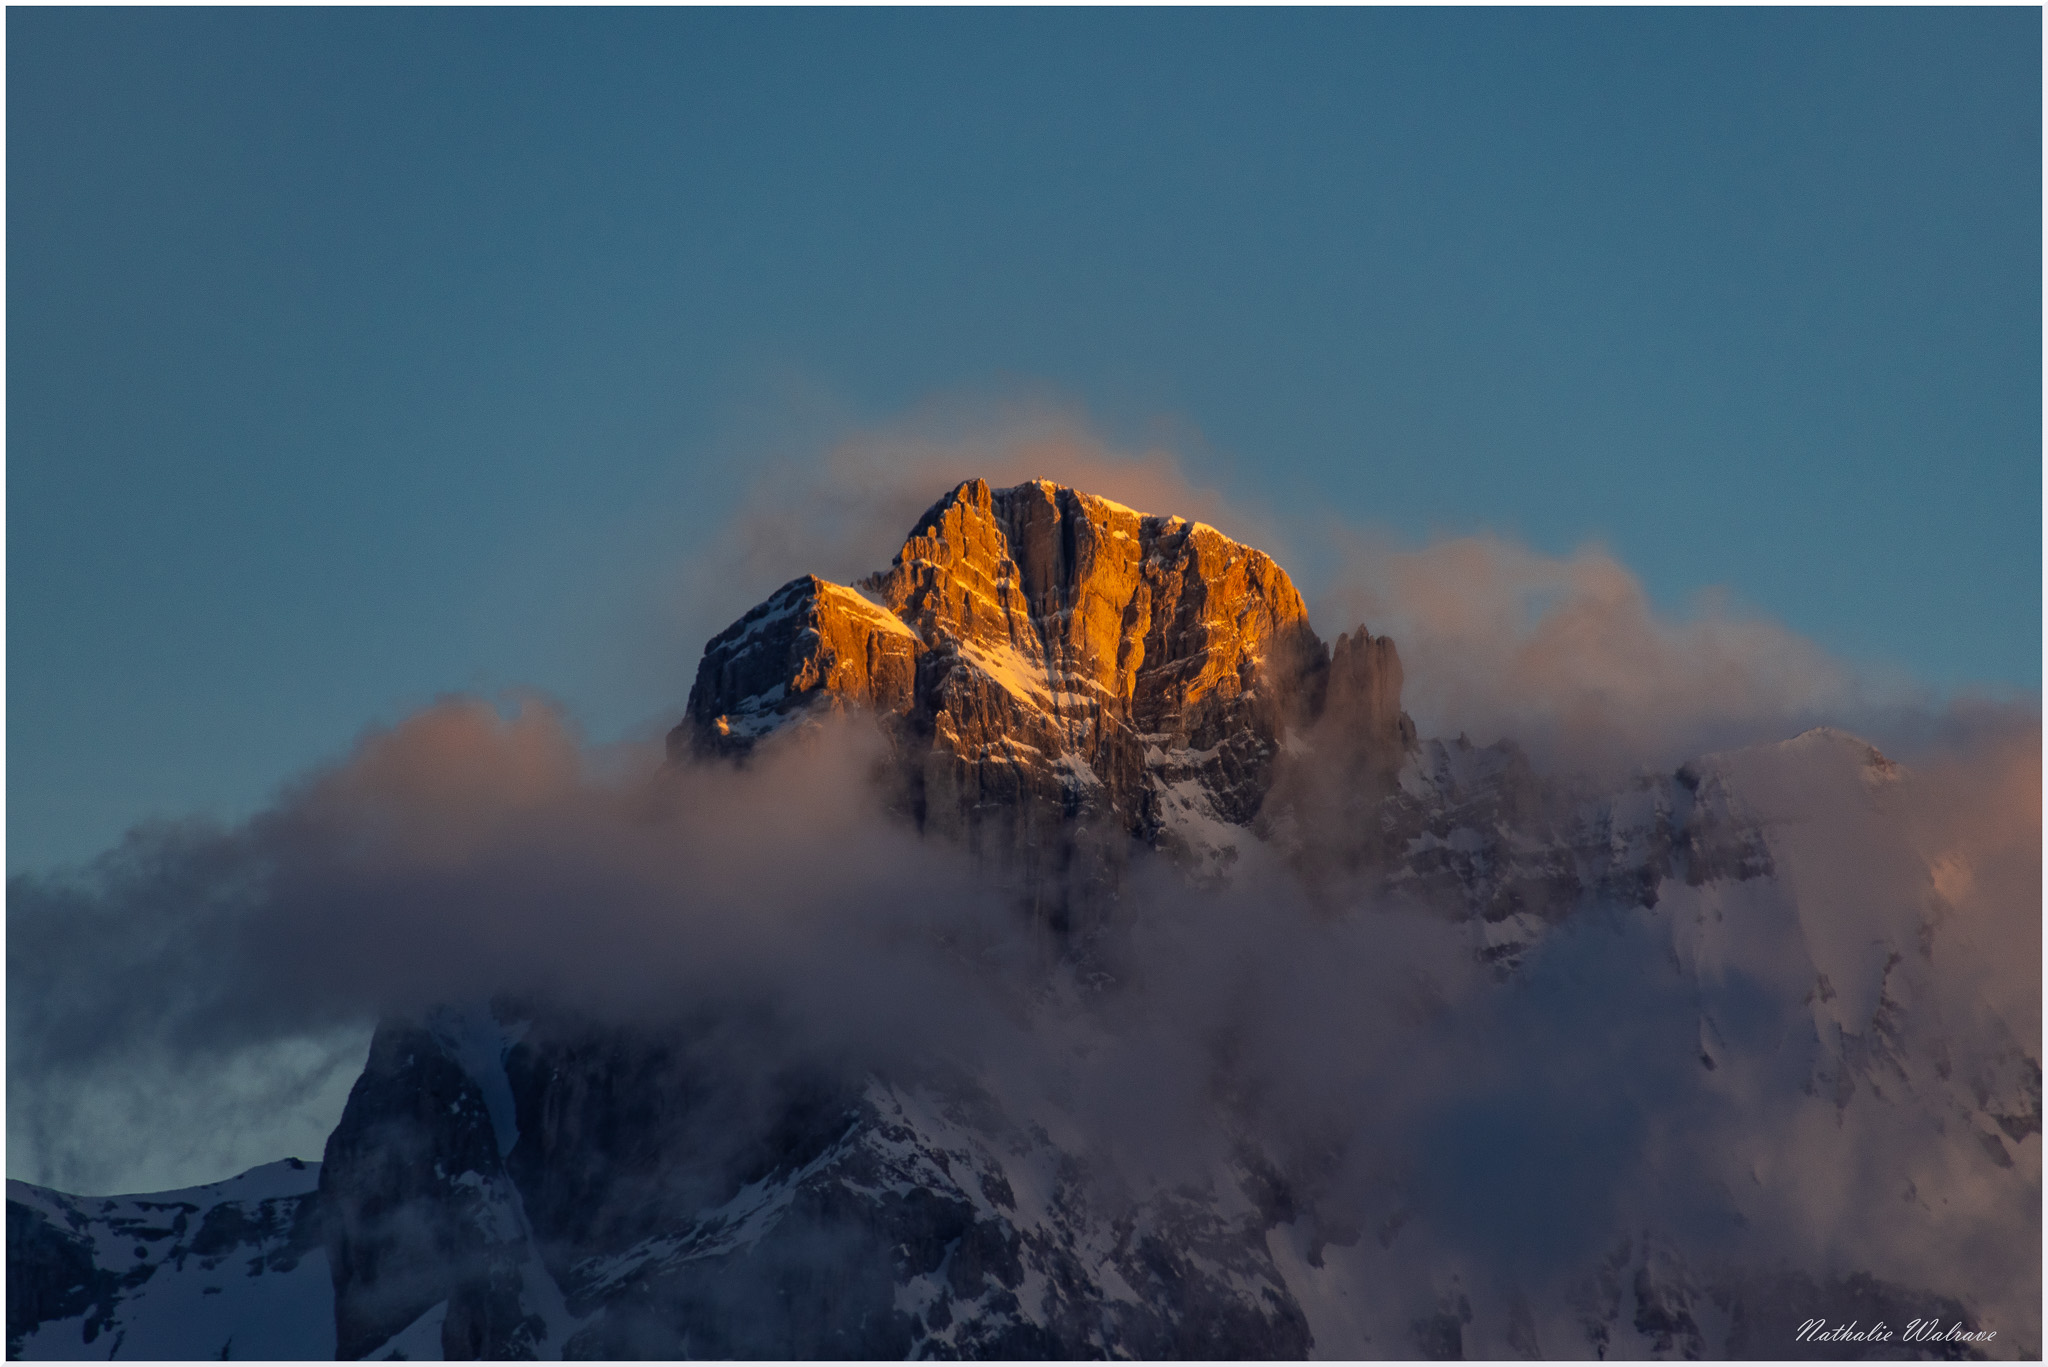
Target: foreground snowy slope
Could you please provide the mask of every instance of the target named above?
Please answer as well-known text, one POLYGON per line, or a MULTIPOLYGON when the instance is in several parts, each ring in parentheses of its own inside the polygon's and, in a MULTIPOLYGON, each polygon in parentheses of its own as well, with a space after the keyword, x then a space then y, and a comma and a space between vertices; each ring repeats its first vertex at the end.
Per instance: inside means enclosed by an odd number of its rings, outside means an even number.
POLYGON ((8 1356, 26 1359, 127 1358, 325 1359, 334 1356, 331 1279, 318 1219, 318 1165, 289 1159, 262 1166, 227 1181, 177 1191, 106 1198, 73 1197, 17 1181, 8 1182, 8 1356))

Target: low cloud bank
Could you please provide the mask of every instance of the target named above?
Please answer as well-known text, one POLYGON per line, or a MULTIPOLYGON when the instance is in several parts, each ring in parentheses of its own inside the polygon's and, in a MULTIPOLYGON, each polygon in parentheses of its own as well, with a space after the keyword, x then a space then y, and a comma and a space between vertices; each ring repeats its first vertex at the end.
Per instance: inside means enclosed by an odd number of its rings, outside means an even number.
MULTIPOLYGON (((1081 992, 998 885, 876 806, 869 780, 881 741, 857 719, 771 747, 751 766, 664 770, 646 753, 593 758, 552 710, 453 699, 381 733, 243 828, 142 831, 90 870, 64 880, 16 879, 10 890, 10 1138, 39 1180, 92 1191, 138 1159, 107 1136, 198 1134, 292 1110, 348 1074, 364 1028, 380 1014, 509 992, 617 1019, 660 1020, 683 1005, 768 1007, 796 1050, 883 1072, 945 1060, 1135 1185, 1196 1180, 1247 1138, 1282 1167, 1341 1243, 1405 1228, 1403 1249, 1452 1262, 1502 1294, 1567 1295, 1560 1272, 1604 1257, 1618 1229, 1657 1229, 1696 1256, 1875 1271, 2021 1315, 2032 1211, 2010 1202, 1990 1159, 1921 1124, 1926 1101, 1841 1111, 1807 1084, 1839 1063, 1840 1041, 1813 1027, 1812 964, 1826 965, 1846 1023, 1867 1032, 1877 996, 1904 980, 1862 946, 1933 924, 1936 952, 1914 980, 1955 1070, 1988 1069, 2014 1044, 2038 1059, 2037 984, 2015 943, 2039 897, 2037 831, 2013 805, 2038 787, 2039 732, 2008 717, 1873 808, 1853 775, 1776 756, 1750 784, 1767 822, 1820 822, 1780 853, 1789 891, 1673 889, 1658 913, 1638 909, 1562 927, 1506 987, 1481 971, 1467 924, 1360 904, 1334 918, 1273 855, 1255 849, 1226 887, 1194 892, 1164 861, 1140 861, 1125 892, 1115 991, 1081 992), (1707 915, 1732 918, 1727 943, 1688 940, 1707 915), (1718 1068, 1697 1062, 1710 1028, 1718 1068)), ((2038 1184, 2039 1138, 2013 1147, 2038 1184)), ((218 1156, 198 1143, 156 1161, 218 1156)))
POLYGON ((239 1084, 253 1109, 303 1094, 305 1059, 324 1048, 321 1069, 361 1049, 377 1016, 506 992, 614 1013, 652 1012, 673 1001, 777 998, 878 1042, 921 1035, 900 1013, 932 997, 904 990, 918 957, 895 946, 968 935, 996 910, 960 856, 928 844, 877 807, 867 781, 880 739, 861 726, 836 728, 776 764, 668 770, 654 748, 589 754, 556 711, 528 698, 507 715, 482 700, 456 698, 365 738, 349 761, 300 782, 277 805, 240 827, 162 826, 140 829, 89 868, 59 878, 18 877, 10 883, 9 1000, 10 1137, 19 1176, 89 1190, 106 1187, 124 1162, 93 1119, 129 1091, 135 1115, 183 1091, 239 1084))

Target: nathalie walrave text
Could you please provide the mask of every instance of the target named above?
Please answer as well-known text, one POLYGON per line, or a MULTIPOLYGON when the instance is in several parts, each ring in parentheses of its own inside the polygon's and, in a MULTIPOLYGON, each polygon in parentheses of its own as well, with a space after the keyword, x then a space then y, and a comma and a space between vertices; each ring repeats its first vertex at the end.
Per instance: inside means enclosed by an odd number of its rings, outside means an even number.
POLYGON ((1996 1330, 1969 1330, 1958 1322, 1944 1330, 1939 1321, 1917 1319, 1909 1322, 1904 1331, 1893 1331, 1880 1321, 1869 1329, 1858 1329, 1859 1321, 1851 1321, 1850 1325, 1830 1328, 1824 1319, 1810 1319, 1802 1323, 1794 1339, 1810 1342, 1888 1342, 1896 1338, 1902 1342, 1983 1342, 1995 1338, 1996 1330))

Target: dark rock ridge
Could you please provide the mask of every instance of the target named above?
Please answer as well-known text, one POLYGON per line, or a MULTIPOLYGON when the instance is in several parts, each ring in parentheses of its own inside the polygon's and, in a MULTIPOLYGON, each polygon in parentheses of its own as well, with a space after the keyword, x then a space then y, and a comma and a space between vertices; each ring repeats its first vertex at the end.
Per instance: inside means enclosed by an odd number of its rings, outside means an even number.
POLYGON ((919 519, 889 568, 849 588, 806 576, 785 586, 707 644, 683 721, 668 737, 672 756, 739 756, 790 723, 827 711, 861 708, 881 716, 901 758, 907 805, 923 826, 1003 859, 1028 850, 1072 851, 1086 833, 1121 834, 1201 860, 1228 862, 1236 835, 1260 814, 1290 733, 1315 728, 1359 773, 1398 769, 1415 729, 1400 709, 1400 664, 1392 642, 1359 630, 1340 639, 1335 658, 1309 625, 1299 592, 1273 559, 1198 522, 1143 513, 1044 480, 997 490, 978 480, 959 485, 919 519))

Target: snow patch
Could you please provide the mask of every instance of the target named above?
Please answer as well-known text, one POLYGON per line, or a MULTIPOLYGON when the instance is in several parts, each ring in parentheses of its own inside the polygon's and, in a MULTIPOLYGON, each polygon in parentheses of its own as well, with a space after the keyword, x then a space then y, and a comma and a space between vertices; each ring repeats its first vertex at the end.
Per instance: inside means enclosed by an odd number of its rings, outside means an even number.
POLYGON ((425 1312, 409 1326, 395 1335, 372 1355, 374 1361, 405 1360, 443 1360, 442 1334, 449 1303, 444 1299, 425 1312))

